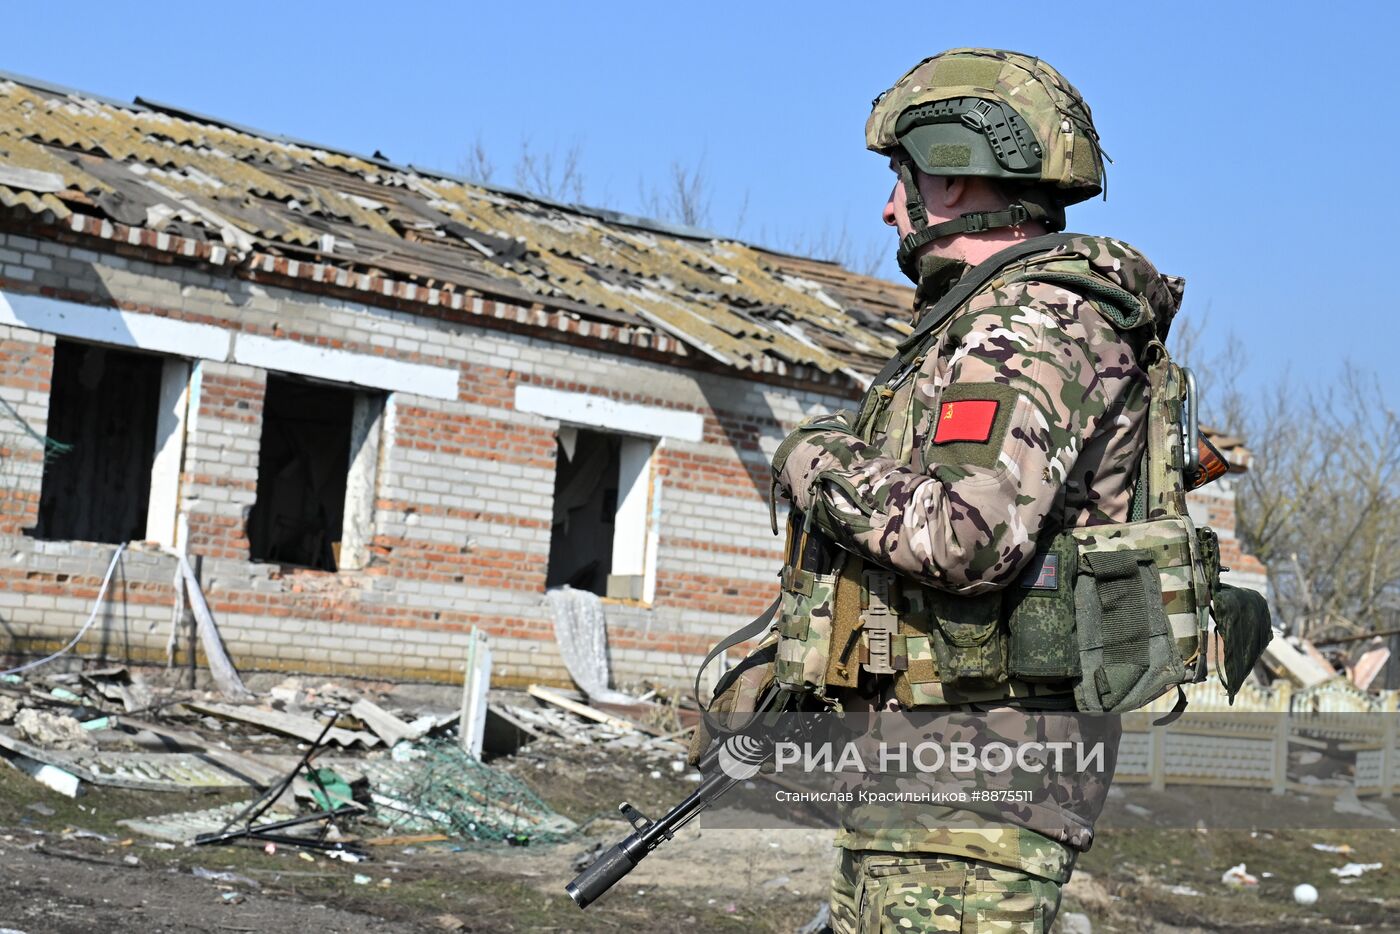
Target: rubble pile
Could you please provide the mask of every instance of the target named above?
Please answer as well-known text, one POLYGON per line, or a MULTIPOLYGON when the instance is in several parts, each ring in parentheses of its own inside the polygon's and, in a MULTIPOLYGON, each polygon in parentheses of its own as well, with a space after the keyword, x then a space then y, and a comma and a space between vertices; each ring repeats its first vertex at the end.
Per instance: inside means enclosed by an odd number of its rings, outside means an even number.
POLYGON ((338 858, 366 858, 364 847, 380 841, 437 841, 496 840, 518 845, 563 839, 577 830, 573 822, 551 810, 524 781, 490 762, 530 746, 530 758, 566 747, 598 744, 674 770, 684 752, 682 722, 694 715, 655 703, 589 706, 581 696, 535 686, 526 694, 492 692, 475 746, 462 738, 463 712, 403 701, 389 684, 382 692, 292 677, 242 701, 191 689, 153 688, 138 672, 118 667, 61 673, 0 676, 0 758, 60 793, 77 797, 91 784, 182 793, 247 791, 242 801, 165 813, 121 822, 132 831, 167 842, 199 845, 241 843, 320 850, 338 858))

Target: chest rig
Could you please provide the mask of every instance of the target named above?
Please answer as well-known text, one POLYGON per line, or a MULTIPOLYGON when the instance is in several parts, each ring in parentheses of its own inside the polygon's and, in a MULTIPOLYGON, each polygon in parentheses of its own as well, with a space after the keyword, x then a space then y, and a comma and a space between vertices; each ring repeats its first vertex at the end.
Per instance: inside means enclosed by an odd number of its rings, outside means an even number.
MULTIPOLYGON (((1148 374, 1147 435, 1127 523, 1047 529, 1041 535, 1038 550, 1017 580, 1001 590, 965 597, 929 587, 833 544, 798 513, 790 514, 779 605, 775 676, 780 687, 834 699, 836 692, 892 680, 896 697, 906 706, 945 706, 1011 700, 1026 705, 1115 713, 1141 707, 1174 686, 1204 679, 1209 605, 1219 577, 1218 543, 1211 529, 1194 527, 1186 511, 1184 416, 1190 414, 1189 376, 1167 357, 1164 327, 1140 340, 1139 362, 1148 374)), ((984 288, 1029 279, 1059 283, 1089 297, 1120 288, 1088 271, 1065 272, 1064 254, 1048 254, 1071 235, 1038 237, 1001 252, 973 270, 925 315, 865 395, 855 427, 861 438, 907 467, 913 458, 914 383, 944 324, 984 288)), ((1136 318, 1105 302, 1096 303, 1102 314, 1120 333, 1140 328, 1147 319, 1143 308, 1136 318)))

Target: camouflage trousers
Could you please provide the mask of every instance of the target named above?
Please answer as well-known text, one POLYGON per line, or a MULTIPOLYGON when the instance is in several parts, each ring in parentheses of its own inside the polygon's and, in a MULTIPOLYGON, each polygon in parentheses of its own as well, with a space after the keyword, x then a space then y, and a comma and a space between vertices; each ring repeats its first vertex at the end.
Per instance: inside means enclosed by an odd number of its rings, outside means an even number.
POLYGON ((1060 906, 1061 888, 1059 883, 982 861, 931 854, 843 850, 832 882, 830 924, 835 934, 898 934, 928 931, 965 932, 1025 932, 1029 934, 1048 932, 1060 906))

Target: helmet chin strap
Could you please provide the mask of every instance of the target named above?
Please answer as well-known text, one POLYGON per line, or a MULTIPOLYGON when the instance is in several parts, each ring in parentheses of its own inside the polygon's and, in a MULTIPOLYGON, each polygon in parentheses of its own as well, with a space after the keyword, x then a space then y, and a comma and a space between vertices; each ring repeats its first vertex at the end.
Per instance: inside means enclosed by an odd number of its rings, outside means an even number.
MULTIPOLYGON (((923 276, 925 263, 916 260, 916 252, 927 244, 946 237, 963 233, 976 233, 993 229, 1019 226, 1029 221, 1038 221, 1051 231, 1063 230, 1065 225, 1064 209, 1038 193, 1024 192, 1019 200, 998 211, 964 213, 958 218, 930 226, 917 182, 917 171, 908 157, 899 159, 899 171, 906 195, 906 208, 913 231, 901 239, 897 254, 897 261, 902 272, 918 286, 923 276)), ((964 265, 960 261, 948 261, 964 265)))

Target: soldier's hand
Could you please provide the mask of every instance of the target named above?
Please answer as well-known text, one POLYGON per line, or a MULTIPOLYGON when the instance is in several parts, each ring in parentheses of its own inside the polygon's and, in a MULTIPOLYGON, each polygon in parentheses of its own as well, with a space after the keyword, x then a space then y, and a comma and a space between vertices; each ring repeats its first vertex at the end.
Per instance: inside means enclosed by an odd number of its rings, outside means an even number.
POLYGON ((785 465, 792 452, 801 441, 818 431, 833 431, 843 434, 855 436, 854 424, 855 418, 847 409, 811 417, 803 420, 781 443, 775 453, 772 464, 774 476, 779 479, 780 486, 786 488, 781 479, 785 465))

